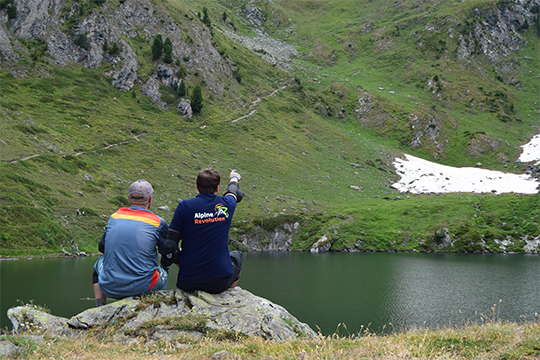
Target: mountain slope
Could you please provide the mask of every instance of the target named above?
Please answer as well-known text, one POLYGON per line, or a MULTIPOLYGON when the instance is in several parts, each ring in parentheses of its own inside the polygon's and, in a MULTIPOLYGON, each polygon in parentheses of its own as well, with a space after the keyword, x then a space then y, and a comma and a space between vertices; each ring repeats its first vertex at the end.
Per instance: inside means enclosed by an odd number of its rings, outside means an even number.
POLYGON ((531 60, 539 42, 533 26, 516 32, 516 21, 535 18, 534 3, 513 4, 484 1, 462 3, 436 2, 415 6, 416 2, 382 3, 335 1, 184 2, 98 1, 55 4, 35 1, 3 2, 1 33, 0 117, 1 255, 69 251, 94 251, 109 214, 127 203, 126 190, 130 182, 144 177, 156 188, 155 211, 169 221, 177 201, 195 195, 194 181, 198 170, 212 165, 224 176, 232 167, 242 172, 245 197, 236 215, 231 246, 241 246, 245 239, 260 239, 263 244, 274 231, 292 231, 290 248, 307 249, 324 237, 332 250, 353 249, 368 250, 383 249, 422 250, 439 249, 440 235, 448 232, 458 245, 440 247, 444 251, 500 250, 494 240, 513 237, 515 250, 523 249, 522 235, 538 236, 538 205, 534 198, 456 195, 436 199, 419 195, 395 202, 401 195, 388 186, 397 179, 391 162, 403 150, 454 165, 482 163, 492 168, 502 168, 517 158, 520 144, 538 128, 537 104, 532 104, 539 84, 529 74, 539 74, 538 63, 531 60), (507 24, 498 15, 509 13, 511 28, 506 32, 518 40, 496 63, 488 59, 481 50, 491 24, 507 24), (187 100, 197 85, 203 89, 203 111, 183 118, 176 108, 181 99, 177 89, 180 80, 188 84, 187 100), (172 62, 153 58, 152 44, 158 34, 172 42, 172 62), (299 221, 298 230, 281 227, 299 221), (291 61, 291 44, 300 52, 291 61), (480 28, 467 34, 464 24, 480 28), (511 215, 503 207, 511 204, 511 215))
POLYGON ((361 2, 344 1, 279 1, 273 6, 267 1, 257 2, 268 16, 265 29, 271 36, 281 36, 300 50, 304 58, 314 65, 305 64, 304 73, 326 87, 333 82, 343 83, 348 90, 348 99, 332 109, 334 113, 385 135, 406 151, 417 151, 426 157, 452 165, 472 165, 479 161, 494 168, 517 159, 519 152, 517 145, 522 144, 538 130, 539 65, 536 60, 539 54, 537 25, 538 3, 530 1, 465 1, 430 1, 419 4, 415 1, 395 1, 361 2), (287 15, 294 25, 294 32, 287 31, 293 26, 275 13, 287 15))

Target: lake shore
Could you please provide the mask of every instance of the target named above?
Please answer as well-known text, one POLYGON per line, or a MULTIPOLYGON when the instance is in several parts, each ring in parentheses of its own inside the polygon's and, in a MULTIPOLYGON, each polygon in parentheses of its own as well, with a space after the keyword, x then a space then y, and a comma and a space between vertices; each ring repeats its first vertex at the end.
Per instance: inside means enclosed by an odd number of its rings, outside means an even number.
MULTIPOLYGON (((57 259, 77 257, 87 257, 100 256, 102 253, 94 253, 82 255, 71 255, 67 256, 61 253, 56 254, 32 255, 10 256, 4 257, 0 256, 0 262, 5 261, 38 260, 53 259, 57 259)), ((349 251, 347 252, 370 253, 376 252, 393 253, 427 253, 425 254, 434 253, 452 253, 445 251, 416 251, 388 249, 389 250, 359 250, 349 251)), ((482 252, 467 252, 461 253, 476 253, 480 254, 485 253, 496 253, 510 255, 521 255, 525 253, 511 251, 507 252, 502 251, 498 252, 491 251, 491 252, 486 251, 482 252)), ((288 250, 286 251, 306 252, 310 252, 309 248, 304 250, 288 250)), ((536 252, 526 253, 529 255, 540 255, 540 253, 536 252)), ((327 252, 344 252, 342 251, 333 251, 331 250, 327 252)), ((260 251, 266 251, 264 250, 257 250, 260 251)))

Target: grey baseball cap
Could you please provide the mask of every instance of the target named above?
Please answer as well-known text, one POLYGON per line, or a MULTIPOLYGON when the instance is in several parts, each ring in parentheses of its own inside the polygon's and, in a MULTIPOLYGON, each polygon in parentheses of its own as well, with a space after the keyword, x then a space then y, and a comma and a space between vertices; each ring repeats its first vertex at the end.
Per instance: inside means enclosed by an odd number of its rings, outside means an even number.
POLYGON ((145 203, 148 199, 153 193, 153 189, 150 183, 145 180, 137 180, 129 187, 128 194, 131 203, 145 203))

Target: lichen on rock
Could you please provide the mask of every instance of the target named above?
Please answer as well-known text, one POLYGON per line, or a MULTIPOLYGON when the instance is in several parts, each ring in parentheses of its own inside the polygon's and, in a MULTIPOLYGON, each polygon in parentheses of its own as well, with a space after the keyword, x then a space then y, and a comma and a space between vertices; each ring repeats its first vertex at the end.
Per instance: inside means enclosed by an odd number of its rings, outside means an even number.
POLYGON ((101 307, 88 309, 68 319, 51 315, 38 309, 31 305, 19 306, 8 310, 8 317, 13 324, 14 333, 45 333, 55 336, 73 336, 90 330, 97 327, 112 329, 115 336, 126 342, 140 338, 150 339, 154 341, 173 341, 179 338, 196 339, 217 334, 227 334, 227 336, 258 336, 270 340, 283 340, 300 337, 315 338, 316 334, 309 326, 299 321, 284 308, 265 299, 254 295, 238 287, 219 294, 210 294, 202 291, 188 292, 178 290, 165 290, 142 296, 126 298, 101 307))

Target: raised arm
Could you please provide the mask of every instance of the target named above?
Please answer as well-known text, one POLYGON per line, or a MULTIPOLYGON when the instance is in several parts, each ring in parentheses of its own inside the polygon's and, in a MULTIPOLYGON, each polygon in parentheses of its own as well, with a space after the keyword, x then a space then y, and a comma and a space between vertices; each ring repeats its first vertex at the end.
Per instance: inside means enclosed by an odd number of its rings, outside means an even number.
POLYGON ((243 194, 239 186, 239 181, 241 180, 241 176, 240 175, 236 170, 232 170, 229 177, 229 183, 227 189, 227 190, 224 195, 225 196, 230 194, 234 196, 236 199, 238 204, 243 198, 243 194))

